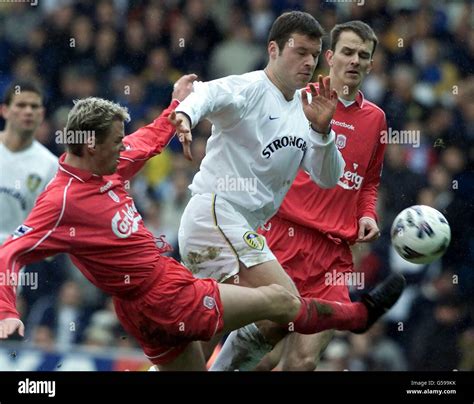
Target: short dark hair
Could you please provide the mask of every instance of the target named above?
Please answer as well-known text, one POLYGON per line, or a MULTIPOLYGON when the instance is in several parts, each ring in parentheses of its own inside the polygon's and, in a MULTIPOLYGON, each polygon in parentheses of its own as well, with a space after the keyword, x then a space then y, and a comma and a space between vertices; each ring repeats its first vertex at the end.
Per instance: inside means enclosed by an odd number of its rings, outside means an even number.
POLYGON ((39 87, 36 83, 29 81, 18 81, 10 84, 4 93, 3 102, 6 105, 10 105, 15 95, 16 95, 22 92, 32 92, 38 94, 42 100, 43 96, 39 87))
POLYGON ((316 19, 308 13, 299 11, 290 11, 282 14, 275 20, 271 28, 268 38, 268 42, 275 41, 279 47, 280 53, 284 48, 285 44, 293 33, 305 35, 313 39, 321 38, 324 34, 324 30, 316 19))
POLYGON ((371 56, 372 57, 375 51, 376 47, 378 43, 378 39, 376 35, 370 26, 363 22, 359 20, 355 20, 335 25, 330 34, 330 49, 334 51, 340 36, 342 32, 347 31, 352 31, 357 35, 364 41, 373 41, 374 45, 371 56))

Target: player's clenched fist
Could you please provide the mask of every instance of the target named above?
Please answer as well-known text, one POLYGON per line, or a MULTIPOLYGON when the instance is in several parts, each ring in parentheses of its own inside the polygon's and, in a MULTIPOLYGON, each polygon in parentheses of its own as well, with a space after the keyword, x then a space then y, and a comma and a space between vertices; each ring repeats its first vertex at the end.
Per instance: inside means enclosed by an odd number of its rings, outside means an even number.
POLYGON ((21 320, 13 318, 6 318, 8 319, 0 320, 0 339, 6 339, 17 332, 20 336, 24 337, 24 325, 21 320))

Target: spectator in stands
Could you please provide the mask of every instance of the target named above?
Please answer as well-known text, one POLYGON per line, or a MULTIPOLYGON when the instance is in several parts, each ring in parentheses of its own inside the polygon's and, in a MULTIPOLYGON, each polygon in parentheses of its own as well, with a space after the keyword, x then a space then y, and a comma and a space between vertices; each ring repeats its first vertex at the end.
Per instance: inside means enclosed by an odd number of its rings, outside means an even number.
MULTIPOLYGON (((82 339, 84 329, 88 321, 89 312, 83 305, 83 300, 81 296, 81 291, 77 283, 73 281, 66 281, 61 287, 57 296, 46 296, 37 301, 32 308, 29 316, 27 320, 27 327, 33 331, 36 326, 43 326, 48 327, 52 331, 57 347, 62 348, 69 348, 72 344, 80 342, 82 339)), ((32 334, 28 337, 32 338, 32 334)))

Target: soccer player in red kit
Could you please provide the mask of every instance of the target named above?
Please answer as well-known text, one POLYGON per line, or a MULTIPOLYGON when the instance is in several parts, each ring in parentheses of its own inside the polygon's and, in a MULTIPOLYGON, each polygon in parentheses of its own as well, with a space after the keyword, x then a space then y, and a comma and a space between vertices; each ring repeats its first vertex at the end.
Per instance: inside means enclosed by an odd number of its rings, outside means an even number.
MULTIPOLYGON (((381 234, 377 225, 376 201, 385 148, 381 138, 387 126, 384 112, 374 104, 366 100, 359 89, 365 76, 370 71, 377 40, 373 30, 366 24, 360 21, 350 21, 336 26, 332 29, 330 49, 326 53, 326 59, 330 67, 329 77, 340 99, 331 124, 336 134, 336 144, 346 162, 345 171, 337 186, 331 189, 320 189, 305 172, 300 171, 279 210, 263 231, 271 249, 297 286, 301 296, 321 298, 346 303, 350 302, 348 285, 337 281, 353 270, 353 263, 350 245, 359 242, 371 242, 381 234)), ((286 344, 281 344, 259 364, 258 370, 267 370, 276 366, 282 350, 281 363, 282 370, 314 370, 322 353, 335 333, 332 329, 313 335, 303 335, 293 334, 286 344)))
POLYGON ((24 328, 15 305, 16 281, 21 266, 60 252, 68 253, 75 264, 89 281, 113 297, 116 313, 125 330, 136 338, 148 358, 162 370, 206 370, 205 363, 199 340, 208 340, 221 331, 229 331, 255 321, 267 319, 299 332, 311 333, 334 328, 364 331, 397 300, 403 288, 403 280, 396 279, 375 289, 372 295, 375 305, 362 302, 343 305, 318 299, 306 299, 295 296, 279 285, 250 288, 232 285, 218 284, 215 280, 194 278, 190 271, 171 258, 161 256, 154 237, 145 227, 132 199, 127 190, 130 179, 140 170, 148 159, 161 152, 177 130, 181 143, 189 144, 191 134, 177 118, 174 109, 190 92, 195 75, 183 76, 175 85, 172 104, 153 122, 124 138, 124 124, 129 118, 127 110, 119 105, 103 99, 92 97, 77 101, 68 116, 65 139, 72 140, 67 146, 67 151, 60 159, 60 167, 55 177, 38 199, 30 215, 0 249, 0 275, 9 281, 0 283, 0 339, 5 339, 15 333, 24 334, 24 328))

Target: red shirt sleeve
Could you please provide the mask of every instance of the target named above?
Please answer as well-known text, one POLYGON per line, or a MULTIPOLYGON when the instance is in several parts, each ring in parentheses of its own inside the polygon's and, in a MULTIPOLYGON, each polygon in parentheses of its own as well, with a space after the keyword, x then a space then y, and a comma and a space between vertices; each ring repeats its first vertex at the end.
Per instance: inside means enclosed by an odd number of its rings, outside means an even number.
POLYGON ((148 159, 160 153, 170 141, 175 133, 175 128, 167 119, 170 114, 179 104, 179 100, 173 100, 169 107, 163 111, 161 115, 150 124, 125 137, 123 143, 127 149, 120 154, 120 162, 117 172, 124 180, 132 178, 144 165, 148 159))
POLYGON ((9 237, 0 248, 0 300, 0 320, 7 318, 19 318, 19 314, 16 308, 16 286, 21 280, 20 269, 25 265, 68 250, 68 244, 60 240, 58 236, 62 217, 64 213, 61 206, 57 206, 49 200, 43 197, 44 193, 37 201, 35 206, 26 219, 23 225, 19 226, 13 236, 9 237))
MULTIPOLYGON (((359 195, 357 209, 357 218, 366 217, 370 217, 377 221, 376 207, 378 187, 379 187, 382 169, 386 144, 381 142, 379 138, 378 144, 367 170, 359 195)), ((380 129, 380 133, 387 130, 387 124, 384 116, 380 129)))

